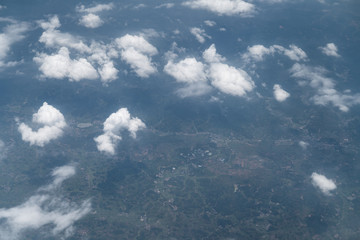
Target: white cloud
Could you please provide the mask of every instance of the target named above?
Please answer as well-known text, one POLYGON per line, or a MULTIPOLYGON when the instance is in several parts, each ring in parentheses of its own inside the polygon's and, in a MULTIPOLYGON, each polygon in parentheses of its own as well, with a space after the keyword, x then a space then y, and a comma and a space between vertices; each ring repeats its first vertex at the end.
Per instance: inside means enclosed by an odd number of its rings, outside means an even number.
POLYGON ((98 70, 102 80, 105 83, 110 82, 116 79, 117 79, 118 70, 114 67, 114 65, 112 61, 110 61, 103 64, 102 68, 98 70))
POLYGON ((75 174, 75 169, 71 166, 64 166, 54 170, 52 174, 54 178, 53 182, 46 186, 40 188, 38 192, 23 203, 14 207, 6 209, 4 208, 0 209, 0 239, 17 240, 24 239, 26 235, 26 230, 37 230, 41 233, 45 226, 50 227, 52 236, 63 239, 68 237, 71 235, 74 228, 74 223, 89 213, 91 209, 91 205, 90 200, 83 201, 81 204, 77 204, 68 200, 56 193, 57 188, 62 184, 62 182, 75 174))
POLYGON ((194 27, 190 29, 191 34, 195 36, 197 40, 201 43, 204 43, 205 42, 205 38, 211 39, 211 37, 206 34, 205 31, 205 30, 195 27, 194 27))
POLYGON ((173 7, 176 5, 173 3, 164 3, 162 4, 161 4, 155 7, 156 8, 168 8, 168 9, 173 7))
POLYGON ((338 50, 337 46, 333 43, 329 43, 324 47, 320 47, 320 48, 323 53, 324 54, 328 56, 339 57, 341 56, 338 54, 338 50))
POLYGON ((186 58, 174 64, 174 59, 178 56, 173 53, 168 54, 170 59, 164 69, 166 73, 174 77, 177 81, 186 83, 186 86, 177 91, 177 92, 181 97, 196 96, 202 95, 211 91, 210 84, 222 92, 236 96, 245 96, 247 92, 250 92, 255 86, 250 76, 244 71, 223 63, 226 59, 216 52, 216 48, 213 43, 210 47, 203 52, 203 58, 206 63, 202 63, 194 58, 186 58))
POLYGON ((302 149, 306 150, 307 146, 308 148, 309 143, 303 141, 299 141, 299 145, 302 149))
POLYGON ((130 113, 128 112, 127 108, 120 108, 117 112, 113 113, 105 120, 103 129, 104 133, 94 139, 97 145, 98 150, 112 155, 115 154, 115 148, 118 141, 122 139, 120 135, 121 131, 127 130, 132 138, 136 138, 136 132, 143 129, 147 126, 138 118, 131 117, 130 113))
POLYGON ((307 84, 316 90, 316 94, 312 99, 316 105, 324 105, 331 104, 339 108, 342 112, 347 112, 351 106, 356 104, 360 104, 360 94, 356 94, 352 95, 346 92, 342 93, 337 91, 335 88, 335 82, 332 78, 326 77, 327 72, 324 68, 318 67, 311 67, 301 64, 296 63, 290 70, 292 77, 303 79, 309 82, 300 82, 303 84, 307 84))
POLYGON ((204 23, 208 26, 212 27, 216 25, 216 22, 214 21, 209 20, 205 20, 204 23))
POLYGON ((42 53, 33 58, 35 62, 40 65, 39 69, 42 73, 42 76, 48 78, 54 78, 58 79, 69 78, 70 81, 79 81, 83 79, 98 79, 98 73, 90 63, 84 58, 74 59, 76 60, 71 59, 69 51, 66 47, 62 47, 57 54, 49 55, 42 53))
POLYGON ((183 3, 183 5, 189 7, 193 9, 202 9, 210 11, 215 13, 219 15, 225 15, 230 16, 234 15, 247 16, 251 15, 255 10, 255 6, 253 4, 246 2, 242 0, 191 0, 183 3))
POLYGON ((279 45, 273 45, 268 48, 262 45, 256 45, 249 47, 248 47, 247 51, 242 57, 245 61, 249 62, 253 61, 257 62, 258 61, 263 61, 265 56, 276 54, 274 53, 282 54, 290 58, 291 60, 296 61, 306 61, 307 59, 307 54, 300 48, 295 45, 291 44, 288 49, 283 47, 279 45))
POLYGON ((90 13, 81 17, 79 23, 84 26, 88 28, 96 28, 100 27, 103 23, 103 22, 99 16, 92 13, 90 13))
POLYGON ((326 195, 330 195, 330 191, 335 190, 336 188, 336 186, 333 180, 326 178, 325 176, 314 172, 311 176, 312 182, 312 184, 316 187, 317 187, 326 195))
POLYGON ((12 66, 16 65, 16 62, 6 62, 6 59, 11 49, 11 45, 12 45, 17 42, 22 40, 25 36, 24 35, 25 32, 29 30, 30 27, 28 23, 22 22, 18 22, 11 20, 9 25, 6 26, 0 34, 0 68, 3 67, 12 66))
POLYGON ((22 136, 22 140, 30 143, 30 145, 36 145, 42 147, 46 144, 55 139, 59 138, 63 133, 63 129, 67 126, 63 114, 59 110, 48 104, 45 101, 39 109, 37 113, 33 114, 32 123, 42 126, 37 131, 33 131, 28 125, 24 123, 20 123, 18 129, 22 136))
POLYGON ((114 8, 114 4, 112 3, 108 3, 110 4, 98 4, 93 7, 91 7, 87 8, 83 5, 78 6, 76 10, 79 12, 88 13, 96 13, 107 10, 110 10, 114 8))
POLYGON ((275 84, 273 87, 274 92, 274 96, 275 98, 278 102, 282 102, 286 100, 289 96, 290 98, 290 94, 284 90, 283 90, 279 84, 275 84))
POLYGON ((121 59, 128 63, 138 76, 145 78, 149 77, 152 74, 157 72, 155 65, 151 61, 151 56, 155 55, 158 53, 157 49, 146 40, 143 36, 132 35, 126 34, 128 35, 116 39, 116 43, 121 50, 121 59))

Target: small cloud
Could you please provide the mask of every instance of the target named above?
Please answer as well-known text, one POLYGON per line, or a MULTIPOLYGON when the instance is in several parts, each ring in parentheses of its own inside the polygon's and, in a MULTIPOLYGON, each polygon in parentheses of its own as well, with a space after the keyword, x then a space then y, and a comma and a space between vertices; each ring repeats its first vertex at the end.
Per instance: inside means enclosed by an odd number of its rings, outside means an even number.
POLYGON ((290 98, 290 94, 284 90, 283 90, 279 84, 275 84, 273 88, 274 92, 274 96, 277 101, 280 102, 281 102, 285 101, 289 96, 290 98))
POLYGON ((314 172, 311 176, 312 182, 312 184, 316 187, 317 187, 326 195, 331 195, 330 191, 335 190, 336 188, 336 186, 333 180, 326 178, 325 176, 314 172))
POLYGON ((99 13, 106 10, 110 10, 115 6, 112 3, 108 4, 99 4, 93 7, 87 8, 83 5, 78 6, 75 10, 81 13, 87 13, 80 18, 79 24, 84 26, 88 28, 96 28, 100 27, 104 22, 103 21, 98 14, 99 13))
POLYGON ((63 114, 59 110, 48 104, 45 101, 39 109, 37 113, 33 114, 32 122, 41 126, 37 131, 33 131, 28 125, 24 123, 20 123, 18 129, 22 136, 22 140, 30 143, 30 145, 36 145, 42 147, 46 144, 55 139, 59 138, 63 133, 63 129, 67 126, 63 114))
POLYGON ((115 155, 115 149, 117 142, 122 139, 120 135, 121 131, 128 130, 132 138, 136 138, 136 132, 143 129, 147 126, 138 118, 131 117, 130 113, 128 112, 127 108, 120 108, 117 112, 113 113, 105 120, 104 125, 104 129, 103 127, 104 134, 100 135, 94 139, 97 145, 99 151, 107 153, 111 155, 115 155))
POLYGON ((209 20, 205 20, 204 22, 207 26, 212 27, 216 25, 216 22, 214 21, 209 20))
POLYGON ((303 141, 299 141, 299 145, 302 149, 306 150, 309 144, 309 143, 303 141))
POLYGON ((328 55, 326 56, 340 57, 339 53, 338 55, 338 50, 337 46, 333 43, 329 43, 324 47, 319 47, 323 54, 328 55))
POLYGON ((6 156, 6 150, 7 152, 5 144, 0 138, 0 160, 4 159, 6 156))
POLYGON ((140 4, 139 4, 133 7, 135 8, 133 9, 137 9, 144 8, 146 7, 146 5, 142 3, 140 4))
POLYGON ((220 2, 212 0, 191 0, 183 3, 183 5, 189 7, 193 9, 201 9, 210 11, 215 13, 219 15, 224 15, 231 16, 235 15, 244 16, 244 17, 249 16, 255 12, 255 5, 249 3, 242 0, 223 0, 220 2))
POLYGON ((197 40, 201 43, 204 43, 205 42, 205 38, 211 39, 211 37, 206 34, 205 31, 205 30, 195 27, 194 27, 190 29, 191 34, 195 36, 197 40))
POLYGON ((77 204, 57 194, 56 190, 61 186, 62 182, 75 174, 75 170, 73 166, 64 166, 54 170, 52 174, 54 178, 53 182, 48 185, 41 187, 36 194, 32 196, 25 202, 17 206, 6 209, 4 208, 0 209, 0 239, 16 240, 25 239, 26 231, 31 230, 39 230, 45 226, 48 226, 51 234, 55 237, 60 239, 64 239, 72 235, 74 228, 74 223, 89 213, 91 209, 91 205, 90 200, 83 201, 81 204, 77 204))
POLYGON ((227 29, 223 27, 218 30, 224 32, 227 31, 225 30, 227 29))
POLYGON ((87 13, 97 13, 103 11, 110 10, 114 8, 114 4, 112 3, 108 3, 110 4, 98 4, 92 7, 87 8, 83 5, 78 6, 76 9, 78 12, 87 13))
POLYGON ((151 62, 151 56, 155 55, 158 53, 157 49, 146 40, 143 36, 137 35, 132 35, 126 34, 125 36, 116 39, 117 46, 121 49, 121 59, 128 63, 138 76, 141 77, 146 78, 153 74, 157 72, 155 65, 151 62))
POLYGON ((162 4, 161 4, 155 7, 156 8, 167 8, 168 9, 173 7, 176 5, 173 3, 164 3, 162 4))
POLYGON ((98 15, 92 14, 94 13, 89 13, 89 14, 82 16, 79 22, 82 25, 88 28, 96 28, 100 27, 103 23, 103 22, 98 15))

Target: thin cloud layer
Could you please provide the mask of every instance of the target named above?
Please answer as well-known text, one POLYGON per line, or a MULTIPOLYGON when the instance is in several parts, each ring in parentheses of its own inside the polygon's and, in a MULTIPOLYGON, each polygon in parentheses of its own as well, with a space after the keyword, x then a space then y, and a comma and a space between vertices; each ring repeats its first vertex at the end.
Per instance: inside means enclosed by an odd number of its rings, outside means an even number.
POLYGON ((126 34, 125 36, 116 39, 116 43, 121 50, 121 57, 123 61, 127 62, 139 77, 146 78, 153 74, 157 72, 155 65, 151 62, 151 57, 159 53, 158 52, 157 49, 146 40, 143 36, 137 35, 132 35, 126 34))
POLYGON ((51 229, 50 233, 55 237, 63 239, 72 235, 74 228, 74 223, 89 213, 91 209, 91 205, 90 200, 83 201, 81 204, 74 203, 57 194, 56 190, 61 186, 62 182, 69 178, 75 174, 75 168, 72 166, 64 166, 55 169, 52 174, 53 178, 53 182, 39 189, 38 192, 23 203, 14 207, 6 209, 4 208, 0 209, 0 239, 17 240, 26 238, 26 231, 33 230, 44 231, 46 225, 51 229))
POLYGON ((273 87, 274 92, 274 96, 275 98, 278 102, 282 102, 286 100, 286 99, 291 96, 290 95, 287 91, 283 90, 279 84, 275 84, 273 87))
POLYGON ((36 145, 42 147, 47 144, 52 140, 56 139, 63 135, 63 131, 66 126, 66 123, 63 114, 59 110, 48 104, 45 101, 39 109, 37 113, 33 114, 32 122, 36 125, 42 126, 35 131, 25 123, 20 123, 18 129, 21 134, 23 141, 28 142, 32 145, 36 145))
POLYGON ((205 63, 199 61, 194 58, 186 58, 176 63, 174 59, 178 56, 173 53, 169 54, 170 58, 164 68, 164 72, 172 76, 179 82, 186 83, 185 87, 177 91, 181 97, 197 96, 205 94, 211 91, 211 85, 221 91, 221 92, 235 96, 244 96, 253 89, 255 85, 251 78, 244 70, 236 68, 225 63, 224 62, 226 59, 217 53, 215 45, 213 44, 203 52, 203 58, 205 63))
POLYGON ((9 20, 10 24, 5 27, 0 34, 0 68, 5 67, 13 66, 17 64, 17 62, 12 61, 8 62, 6 61, 9 53, 13 44, 20 41, 25 38, 25 34, 29 29, 29 24, 24 22, 18 22, 13 20, 9 20))
POLYGON ((307 59, 307 54, 300 48, 295 45, 291 44, 288 48, 278 45, 273 45, 268 48, 262 45, 256 45, 249 47, 248 46, 247 52, 241 57, 247 62, 249 62, 256 61, 254 62, 263 61, 265 56, 270 55, 274 55, 275 53, 282 54, 294 61, 306 61, 307 59))
POLYGON ((0 160, 4 159, 6 155, 6 147, 4 142, 0 139, 0 160))
POLYGON ((120 108, 117 112, 113 113, 107 118, 103 124, 103 129, 104 133, 94 139, 97 145, 98 150, 109 154, 114 155, 115 153, 116 144, 122 139, 120 134, 123 130, 127 130, 132 138, 136 138, 136 132, 143 129, 147 126, 138 118, 131 117, 130 113, 128 112, 127 108, 120 108))
POLYGON ((320 47, 320 51, 321 50, 323 54, 328 55, 326 56, 340 57, 339 53, 338 55, 338 50, 337 46, 333 43, 328 43, 326 46, 322 47, 320 47))
POLYGON ((312 98, 315 104, 325 106, 329 104, 339 108, 342 112, 347 112, 352 105, 360 104, 360 94, 356 94, 352 95, 347 92, 341 93, 335 89, 335 82, 332 78, 326 77, 327 72, 324 68, 320 67, 312 67, 301 64, 296 63, 290 70, 292 77, 298 78, 307 81, 300 81, 299 83, 302 85, 308 85, 316 90, 316 94, 312 98))
POLYGON ((210 11, 215 13, 218 15, 224 15, 231 16, 235 15, 244 16, 248 16, 255 12, 255 5, 249 3, 242 0, 189 0, 191 1, 186 1, 182 4, 193 9, 202 9, 210 11))
POLYGON ((330 195, 330 192, 336 189, 336 185, 333 180, 326 178, 325 176, 314 172, 311 176, 312 182, 313 185, 318 188, 326 195, 330 195))

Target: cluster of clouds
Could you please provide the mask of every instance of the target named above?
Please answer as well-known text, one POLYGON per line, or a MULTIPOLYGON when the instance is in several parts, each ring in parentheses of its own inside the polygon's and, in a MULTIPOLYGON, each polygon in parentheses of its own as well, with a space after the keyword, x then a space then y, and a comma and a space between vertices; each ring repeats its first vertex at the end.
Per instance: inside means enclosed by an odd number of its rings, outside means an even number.
POLYGON ((4 67, 8 67, 16 65, 19 62, 15 61, 7 61, 8 56, 12 45, 15 43, 20 41, 25 38, 25 34, 30 28, 30 24, 29 24, 25 22, 20 22, 7 18, 0 18, 0 22, 6 22, 9 24, 3 28, 1 33, 0 34, 0 69, 4 67))
POLYGON ((182 97, 197 96, 207 93, 214 87, 221 91, 221 92, 235 96, 246 96, 247 93, 252 91, 255 85, 251 78, 244 70, 236 68, 225 63, 226 59, 217 53, 215 45, 213 43, 209 48, 204 51, 202 57, 205 62, 199 61, 191 56, 179 61, 175 61, 178 56, 174 53, 169 54, 169 59, 164 68, 164 72, 175 78, 177 82, 184 83, 185 87, 178 90, 178 94, 182 97))
POLYGON ((81 13, 83 14, 80 19, 79 24, 84 26, 88 28, 97 28, 101 26, 104 22, 100 17, 98 14, 103 11, 105 11, 113 9, 114 5, 115 4, 110 3, 108 4, 97 4, 96 6, 87 8, 83 5, 81 5, 76 8, 77 12, 81 13))
POLYGON ((360 104, 360 94, 351 94, 351 90, 347 90, 343 92, 340 92, 335 89, 335 81, 331 78, 326 76, 327 72, 324 68, 320 67, 315 67, 309 66, 302 64, 296 63, 290 70, 292 77, 300 79, 299 84, 303 86, 307 85, 315 89, 316 93, 312 98, 315 104, 324 106, 330 104, 334 106, 339 108, 342 112, 347 112, 351 106, 356 104, 360 104))
MULTIPOLYGON (((37 53, 33 60, 39 65, 41 77, 46 78, 62 79, 66 78, 72 81, 80 81, 84 79, 94 80, 100 78, 105 85, 117 79, 119 70, 115 66, 114 59, 119 58, 129 64, 136 74, 140 77, 148 77, 157 71, 155 64, 151 62, 151 57, 158 53, 157 49, 146 40, 144 35, 126 35, 116 39, 109 44, 93 41, 89 44, 81 38, 68 33, 63 33, 58 29, 61 25, 57 16, 53 16, 47 21, 39 21, 39 25, 44 31, 40 37, 39 42, 43 43, 47 49, 55 49, 54 53, 37 53)), ((97 7, 87 9, 79 7, 80 11, 90 12, 97 11, 101 11, 111 7, 113 5, 97 5, 97 7)))
POLYGON ((218 15, 235 16, 233 15, 244 16, 251 16, 255 11, 255 5, 251 3, 243 1, 244 0, 191 0, 183 2, 183 5, 189 7, 193 9, 200 9, 207 10, 213 12, 218 15))
POLYGON ((33 114, 32 121, 34 125, 41 125, 35 132, 30 126, 24 123, 19 123, 18 130, 20 132, 23 141, 28 142, 32 145, 36 145, 42 147, 46 144, 53 140, 58 138, 63 135, 64 128, 66 127, 65 119, 63 115, 59 110, 45 102, 39 109, 37 113, 33 114))
POLYGON ((131 116, 127 108, 120 108, 117 112, 113 113, 107 118, 103 124, 103 134, 93 139, 97 145, 98 150, 106 153, 111 155, 115 154, 116 145, 122 138, 120 134, 123 130, 127 130, 132 138, 136 138, 136 133, 140 130, 144 129, 146 126, 139 118, 135 117, 131 117, 131 116))
POLYGON ((316 187, 320 189, 325 195, 331 195, 331 191, 335 190, 337 188, 335 182, 332 180, 327 178, 323 175, 322 175, 315 172, 311 175, 312 184, 316 187))
POLYGON ((268 48, 262 45, 254 45, 250 47, 248 47, 247 52, 242 55, 242 58, 247 62, 256 62, 263 61, 265 56, 272 55, 276 54, 274 53, 282 54, 294 61, 306 61, 307 59, 307 54, 300 48, 295 45, 291 44, 288 48, 278 45, 273 45, 269 47, 268 48))
POLYGON ((65 166, 54 169, 52 173, 53 181, 49 184, 40 188, 36 193, 23 203, 17 206, 10 208, 4 208, 0 209, 0 239, 17 240, 24 239, 26 235, 26 231, 35 230, 44 230, 47 226, 52 232, 44 232, 44 235, 52 234, 54 237, 65 238, 71 236, 74 230, 74 223, 86 215, 91 211, 91 205, 90 200, 86 200, 79 204, 70 201, 57 193, 59 188, 63 182, 75 174, 75 168, 72 166, 65 166))

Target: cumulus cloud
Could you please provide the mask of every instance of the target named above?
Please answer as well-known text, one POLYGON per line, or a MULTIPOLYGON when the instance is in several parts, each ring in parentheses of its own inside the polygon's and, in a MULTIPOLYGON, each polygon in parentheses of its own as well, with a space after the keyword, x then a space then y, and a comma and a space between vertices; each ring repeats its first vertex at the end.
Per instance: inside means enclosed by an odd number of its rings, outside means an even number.
POLYGON ((46 144, 53 140, 58 138, 63 135, 63 131, 66 126, 66 123, 63 114, 59 110, 48 104, 45 101, 39 109, 37 113, 33 114, 32 122, 36 125, 40 125, 41 126, 37 131, 33 131, 31 127, 24 123, 20 123, 18 129, 22 136, 22 140, 30 143, 30 145, 36 145, 42 147, 46 144))
POLYGON ((121 50, 121 59, 128 63, 138 76, 145 78, 149 77, 152 74, 158 72, 155 66, 152 62, 150 58, 158 53, 157 49, 146 40, 143 36, 137 35, 132 35, 126 34, 125 36, 116 39, 116 43, 121 50))
POLYGON ((236 96, 245 96, 247 92, 250 92, 255 86, 251 78, 244 70, 236 68, 225 63, 224 62, 226 59, 217 53, 215 45, 213 44, 203 52, 203 58, 205 63, 199 61, 194 58, 186 58, 174 64, 174 59, 178 56, 175 54, 170 54, 170 59, 164 68, 164 72, 172 76, 179 82, 187 83, 185 87, 178 90, 178 94, 182 97, 195 96, 203 95, 211 90, 211 85, 224 93, 236 96))
POLYGON ((191 34, 195 36, 197 40, 201 43, 204 43, 205 42, 205 38, 211 39, 211 37, 205 33, 205 30, 195 27, 194 27, 190 29, 191 34))
POLYGON ((291 44, 288 49, 283 47, 284 46, 277 45, 273 45, 269 47, 268 48, 262 45, 256 45, 249 47, 248 46, 247 52, 241 57, 247 62, 256 61, 263 61, 265 56, 276 54, 274 53, 282 54, 290 58, 291 60, 296 61, 306 61, 307 59, 307 54, 300 48, 295 45, 291 44))
POLYGON ((132 138, 136 138, 136 132, 143 129, 147 126, 138 118, 131 117, 130 113, 128 112, 127 108, 120 108, 117 112, 113 113, 107 118, 103 124, 103 129, 104 133, 94 139, 97 145, 98 150, 109 154, 114 155, 117 142, 122 139, 120 134, 123 130, 127 130, 132 138))
POLYGON ((326 56, 340 57, 339 53, 338 55, 338 50, 337 46, 333 43, 329 43, 324 47, 320 47, 321 50, 323 54, 328 55, 326 56))
POLYGON ((209 20, 205 20, 204 23, 208 26, 212 27, 216 25, 216 22, 214 21, 209 20))
POLYGON ((94 14, 107 10, 111 10, 114 6, 111 2, 110 4, 99 4, 93 7, 87 8, 83 5, 77 6, 76 10, 81 13, 87 13, 81 17, 79 23, 84 26, 88 28, 95 28, 100 27, 104 23, 103 21, 98 14, 94 14))
POLYGON ((75 174, 75 169, 71 166, 64 166, 54 170, 52 175, 54 179, 52 183, 39 189, 38 192, 23 203, 14 207, 6 209, 4 208, 0 209, 0 239, 17 240, 26 238, 26 231, 33 230, 37 230, 41 234, 48 226, 51 231, 50 233, 55 237, 63 239, 71 236, 74 229, 74 223, 89 213, 91 209, 91 205, 90 200, 83 201, 81 204, 74 203, 57 194, 56 190, 62 183, 62 182, 75 174))
POLYGON ((0 34, 0 68, 3 67, 12 66, 16 65, 16 62, 7 62, 6 60, 11 49, 11 45, 12 45, 17 42, 22 40, 25 36, 25 32, 29 30, 29 24, 24 22, 19 22, 12 20, 8 20, 10 21, 6 21, 10 23, 10 24, 6 26, 0 34))
POLYGON ((251 15, 255 10, 255 6, 253 4, 246 2, 242 0, 189 0, 191 1, 186 1, 182 4, 193 9, 202 9, 210 11, 215 13, 219 15, 223 15, 232 16, 232 15, 247 16, 251 15))
POLYGON ((330 104, 334 105, 334 106, 339 108, 342 112, 347 112, 351 106, 356 104, 360 104, 360 94, 356 94, 352 95, 344 90, 343 94, 335 89, 335 81, 325 75, 328 73, 324 68, 320 67, 312 67, 297 63, 289 70, 293 77, 301 79, 308 81, 301 81, 300 84, 304 85, 308 85, 316 90, 316 94, 312 98, 315 104, 324 106, 330 104))
POLYGON ((282 102, 286 100, 289 96, 290 98, 290 94, 284 90, 283 90, 279 84, 275 84, 273 87, 274 92, 274 96, 275 98, 278 102, 282 102))
MULTIPOLYGON (((45 47, 58 50, 54 54, 39 53, 34 57, 34 61, 39 65, 39 69, 42 73, 42 77, 60 79, 67 78, 71 81, 79 81, 85 79, 97 79, 100 77, 101 81, 106 85, 110 82, 115 80, 119 71, 115 68, 113 59, 119 57, 119 53, 114 43, 106 44, 94 41, 93 41, 88 45, 80 38, 67 33, 60 32, 58 29, 61 25, 57 16, 53 16, 47 21, 39 21, 39 25, 45 30, 38 41, 44 43, 45 47), (76 56, 75 59, 70 58, 72 55, 76 56)), ((89 10, 91 15, 91 12, 96 10, 89 10)))
POLYGON ((98 73, 90 63, 84 58, 74 59, 76 60, 71 59, 69 51, 66 47, 62 47, 59 52, 53 55, 49 55, 42 53, 33 58, 35 62, 40 65, 39 69, 42 73, 43 77, 59 79, 67 78, 71 81, 79 81, 83 79, 98 79, 98 73))
POLYGON ((336 186, 333 180, 326 178, 325 176, 314 172, 311 176, 312 182, 312 184, 316 187, 317 187, 326 195, 330 195, 330 191, 335 190, 336 188, 336 186))

